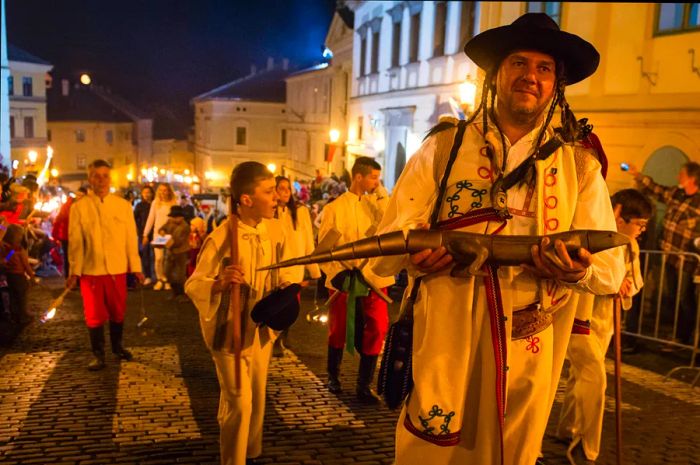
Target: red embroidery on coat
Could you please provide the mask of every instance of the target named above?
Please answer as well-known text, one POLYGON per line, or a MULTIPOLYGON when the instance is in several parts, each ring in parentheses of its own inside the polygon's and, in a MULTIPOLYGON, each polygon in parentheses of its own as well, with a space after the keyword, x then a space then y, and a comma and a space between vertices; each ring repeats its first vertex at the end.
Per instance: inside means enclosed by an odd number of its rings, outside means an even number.
POLYGON ((525 340, 528 344, 525 349, 528 351, 532 351, 533 355, 539 352, 541 348, 537 345, 540 341, 540 338, 536 336, 529 336, 525 338, 525 340))
POLYGON ((483 166, 478 168, 477 172, 479 176, 483 179, 487 179, 492 180, 492 170, 487 167, 483 166))

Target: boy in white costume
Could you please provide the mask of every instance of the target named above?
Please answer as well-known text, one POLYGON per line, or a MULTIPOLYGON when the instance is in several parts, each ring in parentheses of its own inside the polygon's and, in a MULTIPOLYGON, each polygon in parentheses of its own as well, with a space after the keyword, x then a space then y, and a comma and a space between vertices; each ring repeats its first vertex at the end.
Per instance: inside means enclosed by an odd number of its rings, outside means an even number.
MULTIPOLYGON (((339 292, 330 306, 329 315, 328 363, 328 390, 336 394, 341 390, 339 374, 344 348, 353 354, 355 348, 361 353, 355 394, 360 402, 369 404, 378 403, 378 398, 369 386, 373 381, 378 355, 381 351, 388 327, 388 310, 386 301, 379 296, 378 292, 386 293, 386 288, 394 283, 393 276, 378 276, 360 260, 322 263, 321 268, 327 276, 326 285, 330 293, 339 292)), ((330 231, 337 231, 340 235, 336 245, 357 241, 374 234, 388 203, 388 195, 380 183, 381 166, 370 157, 357 157, 352 168, 352 180, 349 190, 324 207, 322 221, 318 235, 320 244, 330 231)))
MULTIPOLYGON (((412 367, 414 386, 404 404, 396 431, 396 464, 483 464, 534 465, 537 457, 570 335, 577 299, 575 290, 607 295, 618 290, 624 274, 621 252, 614 249, 593 255, 581 248, 575 256, 568 255, 563 243, 544 240, 531 251, 536 266, 484 268, 485 276, 452 277, 453 263, 445 249, 427 250, 408 257, 384 257, 373 262, 374 272, 388 277, 407 267, 410 277, 422 277, 414 308, 412 367), (552 259, 542 251, 553 247, 558 258, 552 259)), ((579 82, 594 73, 600 57, 592 44, 562 30, 545 14, 526 14, 510 25, 477 34, 465 47, 466 54, 486 72, 481 104, 470 121, 457 124, 441 123, 407 164, 397 184, 378 233, 414 229, 432 223, 433 228, 506 235, 544 235, 576 229, 615 230, 615 223, 600 165, 586 150, 572 143, 577 124, 564 99, 564 84, 579 82), (539 153, 555 137, 551 117, 557 102, 562 106, 564 144, 549 144, 549 154, 539 153), (461 145, 452 165, 440 163, 461 135, 461 145), (436 217, 430 217, 439 198, 436 217)))
MULTIPOLYGON (((214 230, 206 239, 199 254, 195 271, 186 283, 186 292, 199 312, 201 329, 216 366, 221 392, 218 416, 220 428, 221 465, 239 465, 256 463, 255 458, 261 454, 267 372, 275 334, 270 328, 256 325, 249 315, 251 309, 271 288, 271 271, 257 272, 258 268, 272 264, 275 250, 284 240, 276 220, 272 219, 277 202, 274 177, 262 164, 255 162, 244 162, 235 167, 231 177, 231 190, 238 214, 238 235, 239 263, 221 269, 222 258, 230 256, 230 226, 227 220, 214 230), (246 293, 242 292, 241 307, 243 314, 241 331, 242 335, 241 390, 236 389, 233 354, 213 349, 217 323, 217 312, 223 293, 230 292, 231 283, 238 283, 246 293)), ((283 287, 291 281, 284 268, 278 277, 283 287)))
MULTIPOLYGON (((613 315, 614 295, 603 295, 595 296, 588 294, 580 297, 572 334, 567 351, 567 358, 570 362, 569 374, 557 434, 562 439, 573 439, 567 452, 572 465, 593 464, 599 455, 607 379, 605 365, 605 356, 613 334, 613 315)), ((642 193, 634 189, 625 189, 616 193, 611 199, 617 227, 617 231, 629 237, 631 246, 625 253, 626 275, 619 292, 624 310, 630 310, 632 303, 632 297, 637 294, 643 284, 639 261, 639 247, 636 240, 645 229, 652 212, 652 204, 642 193)))

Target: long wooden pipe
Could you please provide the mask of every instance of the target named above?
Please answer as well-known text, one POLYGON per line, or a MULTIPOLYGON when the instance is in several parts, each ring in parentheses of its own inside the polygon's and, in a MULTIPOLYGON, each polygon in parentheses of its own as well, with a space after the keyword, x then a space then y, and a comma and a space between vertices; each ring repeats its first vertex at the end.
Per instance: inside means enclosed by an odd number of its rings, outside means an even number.
MULTIPOLYGON (((427 249, 434 250, 442 246, 452 255, 456 265, 452 274, 456 276, 480 275, 482 264, 513 266, 524 264, 533 264, 530 247, 540 244, 542 236, 510 236, 486 235, 455 231, 411 230, 406 233, 398 231, 375 236, 344 244, 326 251, 284 261, 258 270, 264 270, 290 266, 333 261, 410 254, 427 249)), ((587 230, 574 230, 545 236, 552 240, 544 252, 553 261, 559 260, 553 247, 555 239, 563 241, 570 255, 576 256, 578 249, 583 248, 593 253, 628 244, 629 240, 627 236, 611 231, 587 230)))
MULTIPOLYGON (((234 355, 234 364, 236 389, 240 392, 241 386, 241 332, 240 283, 232 283, 231 287, 228 314, 228 319, 231 325, 231 331, 226 333, 225 347, 230 347, 234 355)), ((238 217, 235 211, 235 203, 232 199, 231 204, 231 212, 229 217, 230 233, 231 264, 235 265, 239 265, 238 228, 238 217)))

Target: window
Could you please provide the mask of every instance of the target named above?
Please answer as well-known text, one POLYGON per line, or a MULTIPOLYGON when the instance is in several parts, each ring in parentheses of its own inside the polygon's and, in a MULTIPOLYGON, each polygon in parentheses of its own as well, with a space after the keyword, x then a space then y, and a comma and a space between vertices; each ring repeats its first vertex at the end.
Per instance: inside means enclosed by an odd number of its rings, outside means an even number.
POLYGON ((402 22, 398 21, 393 23, 392 34, 392 48, 391 67, 398 67, 400 58, 401 34, 401 28, 402 22))
POLYGON ((47 129, 47 141, 49 141, 49 143, 52 139, 52 133, 50 129, 47 129))
POLYGON ((11 138, 15 138, 15 120, 14 116, 10 116, 10 136, 11 138))
POLYGON ((13 96, 14 94, 14 80, 13 76, 9 75, 7 79, 8 87, 8 94, 9 96, 13 96))
POLYGON ((76 165, 78 169, 85 169, 87 165, 86 160, 86 156, 82 154, 78 154, 76 157, 76 165))
POLYGON ((372 53, 370 59, 371 62, 370 67, 370 73, 377 73, 378 71, 379 46, 380 36, 379 31, 372 33, 372 53))
POLYGON ((286 147, 287 143, 287 133, 286 129, 282 129, 281 132, 281 140, 280 144, 282 147, 286 147))
POLYGON ((700 3, 665 3, 657 5, 657 13, 655 29, 655 34, 660 34, 700 29, 700 3))
POLYGON ((82 129, 78 129, 76 130, 75 131, 75 136, 76 142, 81 143, 85 142, 85 134, 83 130, 82 129))
POLYGON ((26 77, 26 76, 22 78, 23 90, 23 96, 28 97, 29 97, 33 96, 32 79, 31 77, 26 77))
POLYGON ((446 2, 437 2, 435 5, 435 21, 433 37, 433 57, 441 56, 445 54, 445 40, 447 7, 446 2))
POLYGON ((527 2, 527 13, 545 13, 549 16, 559 25, 561 20, 561 2, 527 2))
POLYGON ((363 76, 367 74, 366 71, 366 54, 367 40, 366 36, 361 37, 360 50, 360 76, 363 76))
POLYGON ((409 63, 418 62, 418 50, 420 31, 420 20, 422 14, 418 13, 411 16, 410 23, 410 35, 409 58, 409 63))
POLYGON ((475 35, 476 29, 476 20, 478 3, 474 2, 461 2, 460 23, 460 33, 461 43, 459 49, 461 51, 466 43, 475 35))
POLYGON ((34 118, 32 117, 24 117, 24 137, 27 138, 33 138, 34 136, 34 118))
POLYGON ((245 127, 236 127, 236 145, 247 145, 246 139, 247 135, 247 128, 245 127))
POLYGON ((358 140, 362 140, 363 136, 363 116, 359 116, 358 119, 358 125, 357 134, 358 140))
POLYGON ((113 143, 113 131, 111 130, 106 130, 105 133, 105 140, 108 145, 112 145, 113 143))

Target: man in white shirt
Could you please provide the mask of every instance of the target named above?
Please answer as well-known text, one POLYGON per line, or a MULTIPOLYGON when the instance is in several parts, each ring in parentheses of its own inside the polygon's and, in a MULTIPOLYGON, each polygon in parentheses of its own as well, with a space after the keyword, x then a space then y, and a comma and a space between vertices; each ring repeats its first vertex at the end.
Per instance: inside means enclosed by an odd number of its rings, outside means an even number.
POLYGON ((69 252, 71 276, 66 281, 66 288, 74 288, 79 278, 86 323, 89 331, 92 350, 94 357, 88 366, 89 371, 104 369, 105 361, 103 325, 109 320, 112 352, 121 359, 128 361, 132 359, 132 354, 122 346, 123 324, 126 307, 126 276, 128 272, 134 273, 140 284, 144 280, 138 251, 136 227, 130 202, 110 193, 111 167, 106 161, 97 159, 88 166, 88 180, 93 191, 71 207, 69 225, 69 252))
MULTIPOLYGON (((388 311, 386 301, 381 298, 377 291, 386 294, 386 288, 394 283, 394 278, 377 276, 359 260, 340 262, 330 262, 320 266, 327 276, 326 285, 332 292, 342 292, 331 304, 329 319, 328 376, 328 389, 334 393, 340 392, 339 372, 344 348, 353 354, 355 347, 360 353, 360 364, 356 389, 357 399, 365 403, 375 403, 379 400, 370 388, 374 375, 378 355, 381 350, 388 327, 388 311)), ((318 236, 320 243, 330 231, 334 230, 341 234, 336 246, 374 235, 388 201, 388 195, 379 182, 381 166, 370 157, 359 157, 352 167, 352 180, 349 190, 323 208, 323 218, 318 236)))

